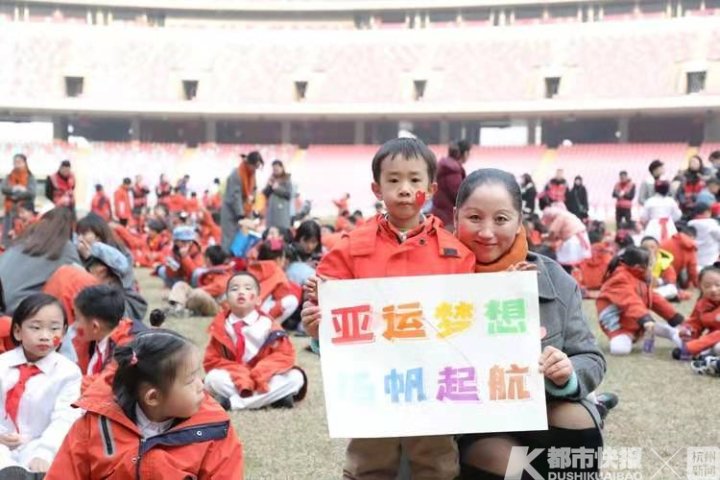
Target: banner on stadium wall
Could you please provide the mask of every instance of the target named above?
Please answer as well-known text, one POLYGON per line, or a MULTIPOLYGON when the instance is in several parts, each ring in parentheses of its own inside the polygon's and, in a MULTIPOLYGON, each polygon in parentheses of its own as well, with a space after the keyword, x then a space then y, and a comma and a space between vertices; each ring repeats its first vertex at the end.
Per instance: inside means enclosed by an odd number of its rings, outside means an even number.
POLYGON ((544 378, 538 371, 541 343, 536 272, 505 272, 497 273, 328 281, 319 285, 319 298, 323 321, 320 325, 321 364, 330 436, 334 438, 367 438, 541 430, 547 429, 544 378))

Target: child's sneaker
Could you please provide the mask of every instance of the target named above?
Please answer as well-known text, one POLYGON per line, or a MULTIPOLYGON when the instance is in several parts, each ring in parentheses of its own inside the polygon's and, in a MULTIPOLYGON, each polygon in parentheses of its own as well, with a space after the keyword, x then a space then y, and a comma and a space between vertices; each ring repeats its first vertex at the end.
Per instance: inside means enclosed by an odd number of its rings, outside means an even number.
POLYGON ((294 394, 290 394, 282 399, 275 402, 270 405, 270 407, 275 409, 284 408, 294 408, 294 394))
POLYGON ((683 348, 677 347, 672 350, 672 358, 676 360, 683 361, 687 361, 691 360, 692 356, 688 351, 686 346, 684 345, 681 347, 683 348))
POLYGON ((0 470, 0 480, 39 480, 44 477, 44 473, 34 473, 27 470, 19 466, 10 466, 12 467, 7 467, 0 470))
POLYGON ((704 356, 691 362, 691 368, 696 374, 720 377, 720 357, 714 356, 704 356))

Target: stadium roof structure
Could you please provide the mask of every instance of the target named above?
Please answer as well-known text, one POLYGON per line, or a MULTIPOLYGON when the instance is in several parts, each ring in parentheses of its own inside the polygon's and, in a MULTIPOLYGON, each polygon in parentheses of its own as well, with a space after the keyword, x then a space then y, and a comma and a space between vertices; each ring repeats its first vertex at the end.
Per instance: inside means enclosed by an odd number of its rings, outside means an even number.
POLYGON ((355 0, 266 0, 260 1, 238 0, 24 0, 24 4, 89 6, 98 7, 122 7, 152 9, 161 9, 171 11, 223 11, 246 12, 296 12, 300 13, 323 12, 368 12, 416 10, 448 10, 470 8, 485 8, 509 6, 538 5, 542 6, 572 4, 603 4, 622 3, 622 0, 546 0, 542 1, 524 0, 355 0))

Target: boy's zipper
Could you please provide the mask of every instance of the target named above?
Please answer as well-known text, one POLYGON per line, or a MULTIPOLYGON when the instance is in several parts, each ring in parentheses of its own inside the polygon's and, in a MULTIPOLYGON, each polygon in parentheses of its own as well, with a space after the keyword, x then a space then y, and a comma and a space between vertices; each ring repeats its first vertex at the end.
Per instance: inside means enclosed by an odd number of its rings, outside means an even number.
POLYGON ((138 451, 138 454, 136 458, 136 480, 140 480, 141 479, 140 474, 140 465, 142 456, 142 452, 143 446, 145 442, 145 439, 140 439, 138 451))

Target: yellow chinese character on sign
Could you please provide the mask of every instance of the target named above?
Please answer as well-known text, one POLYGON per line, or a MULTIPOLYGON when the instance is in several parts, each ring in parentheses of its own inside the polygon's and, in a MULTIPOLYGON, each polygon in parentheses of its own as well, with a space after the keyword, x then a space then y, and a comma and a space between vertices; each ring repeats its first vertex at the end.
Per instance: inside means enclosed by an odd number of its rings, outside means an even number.
POLYGON ((419 302, 404 304, 395 306, 391 305, 383 308, 383 318, 387 324, 386 330, 383 334, 384 337, 391 341, 397 338, 401 339, 418 338, 426 338, 426 334, 423 322, 423 314, 421 306, 419 302))
POLYGON ((435 313, 435 317, 440 320, 438 327, 438 338, 445 338, 463 332, 471 327, 474 315, 474 308, 473 304, 465 302, 457 302, 454 306, 448 302, 443 302, 436 307, 435 313))

